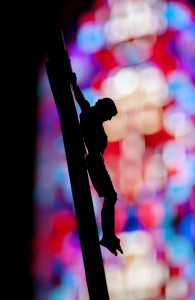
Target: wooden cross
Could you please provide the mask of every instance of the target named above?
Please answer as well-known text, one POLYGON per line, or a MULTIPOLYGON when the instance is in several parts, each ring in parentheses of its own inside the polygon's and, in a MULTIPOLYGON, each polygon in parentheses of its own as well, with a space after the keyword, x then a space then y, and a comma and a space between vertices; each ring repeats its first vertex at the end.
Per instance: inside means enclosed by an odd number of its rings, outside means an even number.
POLYGON ((90 300, 109 300, 109 296, 107 286, 102 257, 99 243, 99 239, 92 199, 84 154, 84 146, 80 132, 78 117, 68 77, 70 71, 70 67, 67 62, 67 50, 66 50, 62 32, 60 28, 52 28, 47 47, 49 60, 46 65, 46 69, 51 89, 57 109, 59 115, 62 133, 70 180, 74 204, 80 242, 89 296, 90 300))

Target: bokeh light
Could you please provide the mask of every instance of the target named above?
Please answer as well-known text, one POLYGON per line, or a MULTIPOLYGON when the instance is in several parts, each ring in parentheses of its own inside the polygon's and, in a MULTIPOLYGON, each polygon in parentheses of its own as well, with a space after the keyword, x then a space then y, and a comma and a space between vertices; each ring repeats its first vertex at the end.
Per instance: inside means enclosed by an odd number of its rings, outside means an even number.
MULTIPOLYGON (((94 0, 91 8, 80 15, 74 37, 66 45, 70 56, 73 69, 76 73, 79 85, 92 107, 99 98, 110 97, 115 101, 118 113, 111 121, 103 123, 109 142, 104 155, 106 165, 118 195, 116 206, 116 228, 124 253, 114 257, 106 248, 101 248, 109 292, 110 300, 194 300, 195 290, 195 105, 195 8, 192 1, 182 0, 178 1, 152 0, 94 0)), ((35 300, 89 300, 79 239, 67 164, 58 114, 43 63, 39 76, 37 116, 36 155, 34 192, 35 212, 35 230, 33 240, 34 259, 32 263, 32 270, 35 281, 35 300)), ((102 202, 91 184, 92 195, 98 230, 101 234, 101 212, 102 202)), ((76 103, 77 114, 81 110, 76 103)))

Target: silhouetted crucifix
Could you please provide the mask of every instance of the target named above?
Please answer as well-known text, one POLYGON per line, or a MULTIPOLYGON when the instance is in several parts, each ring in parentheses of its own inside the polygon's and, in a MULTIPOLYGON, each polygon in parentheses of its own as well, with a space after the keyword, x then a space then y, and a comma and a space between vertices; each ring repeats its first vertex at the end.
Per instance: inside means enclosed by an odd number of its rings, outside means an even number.
POLYGON ((102 221, 103 237, 100 242, 100 244, 109 249, 113 254, 117 255, 116 248, 122 253, 119 241, 115 234, 114 225, 114 206, 117 199, 116 193, 113 187, 112 182, 104 164, 103 153, 107 145, 107 137, 104 131, 102 124, 105 120, 112 118, 117 112, 114 102, 110 99, 102 99, 98 101, 94 107, 90 107, 88 101, 84 98, 80 89, 77 84, 76 75, 72 70, 70 59, 63 40, 63 34, 60 28, 54 26, 51 30, 48 39, 48 62, 46 65, 46 69, 51 88, 59 115, 69 174, 76 216, 83 259, 90 300, 109 300, 109 297, 101 253, 99 243, 99 239, 92 200, 87 171, 96 190, 99 196, 104 196, 104 202, 102 210, 102 221), (81 107, 80 122, 79 122, 74 100, 73 93, 76 100, 81 107))

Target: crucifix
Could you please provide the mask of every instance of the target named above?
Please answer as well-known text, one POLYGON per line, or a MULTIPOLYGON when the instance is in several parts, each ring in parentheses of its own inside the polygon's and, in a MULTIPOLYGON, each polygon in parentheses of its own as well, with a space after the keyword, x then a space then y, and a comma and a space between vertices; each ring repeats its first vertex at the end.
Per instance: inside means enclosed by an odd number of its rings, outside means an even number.
MULTIPOLYGON (((46 69, 50 85, 57 109, 59 115, 68 168, 74 204, 80 242, 84 265, 89 295, 90 300, 109 300, 109 296, 100 248, 100 244, 110 250, 113 254, 117 255, 116 249, 123 253, 119 243, 119 239, 114 235, 114 205, 116 201, 116 196, 111 181, 106 173, 105 168, 104 172, 108 185, 103 190, 103 194, 106 190, 105 200, 111 196, 113 203, 111 206, 109 200, 105 201, 102 217, 103 237, 99 244, 99 239, 88 176, 87 169, 94 185, 98 186, 97 177, 93 171, 94 161, 100 158, 95 155, 94 159, 93 151, 88 153, 86 165, 86 149, 83 141, 91 148, 89 140, 90 131, 85 134, 85 121, 83 121, 83 130, 86 141, 81 135, 81 130, 73 96, 74 94, 82 110, 84 106, 84 115, 89 112, 89 108, 78 87, 76 81, 76 74, 72 71, 69 57, 65 45, 62 30, 58 27, 51 30, 48 42, 48 61, 46 65, 46 69), (110 219, 107 223, 105 216, 108 210, 111 210, 110 219)), ((111 114, 110 119, 118 112, 114 110, 111 114)), ((101 105, 99 105, 97 110, 101 111, 101 105)), ((95 189, 98 191, 102 190, 102 187, 95 189)), ((100 161, 101 167, 105 165, 100 161)), ((106 117, 102 113, 102 118, 106 117)), ((106 103, 111 101, 102 101, 106 103)))

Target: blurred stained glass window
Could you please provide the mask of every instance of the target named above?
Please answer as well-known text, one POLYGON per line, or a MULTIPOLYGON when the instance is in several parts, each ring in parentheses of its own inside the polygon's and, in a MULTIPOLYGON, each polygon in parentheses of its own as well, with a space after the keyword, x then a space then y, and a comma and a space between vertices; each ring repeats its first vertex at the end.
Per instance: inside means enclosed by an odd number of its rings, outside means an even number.
MULTIPOLYGON (((105 162, 119 197, 116 206, 116 230, 125 253, 116 257, 101 247, 109 292, 111 300, 194 300, 195 294, 195 8, 192 1, 136 0, 94 0, 91 9, 81 14, 75 36, 67 45, 73 68, 77 75, 78 83, 89 102, 94 105, 98 98, 109 97, 114 100, 118 110, 117 116, 104 124, 109 143, 105 153, 105 162)), ((35 283, 35 300, 89 300, 88 296, 68 171, 59 118, 43 62, 39 77, 38 96, 35 176, 34 197, 36 216, 33 243, 34 258, 32 262, 32 270, 35 283)), ((100 220, 102 203, 91 184, 92 196, 99 234, 101 233, 100 220)))

